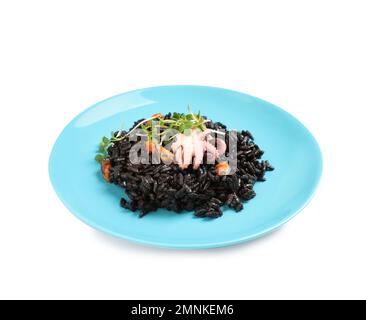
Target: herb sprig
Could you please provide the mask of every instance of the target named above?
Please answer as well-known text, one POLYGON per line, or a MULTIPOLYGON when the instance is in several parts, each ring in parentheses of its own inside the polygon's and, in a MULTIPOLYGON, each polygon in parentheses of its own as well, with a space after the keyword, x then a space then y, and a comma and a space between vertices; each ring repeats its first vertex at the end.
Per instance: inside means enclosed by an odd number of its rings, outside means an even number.
MULTIPOLYGON (((139 123, 127 133, 123 136, 121 130, 116 136, 112 131, 111 138, 103 137, 99 145, 99 151, 94 159, 100 163, 108 157, 108 148, 115 142, 123 140, 138 128, 141 128, 146 134, 149 140, 152 141, 155 133, 152 131, 158 129, 152 126, 152 121, 158 122, 157 126, 161 128, 161 132, 157 134, 164 137, 166 133, 165 130, 170 128, 176 130, 180 133, 184 133, 186 130, 198 128, 203 131, 206 129, 205 122, 207 121, 201 116, 200 112, 194 114, 191 110, 189 105, 187 114, 180 113, 174 112, 170 119, 164 119, 164 116, 161 114, 156 114, 149 118, 144 120, 139 123)), ((161 139, 161 146, 164 140, 165 139, 161 139)))
POLYGON ((170 127, 170 128, 175 129, 181 133, 184 133, 185 130, 190 129, 198 128, 202 130, 202 131, 206 129, 205 124, 205 120, 202 116, 201 118, 200 111, 198 114, 194 114, 189 110, 190 112, 187 114, 181 114, 174 112, 172 116, 173 121, 170 127))
MULTIPOLYGON (((99 144, 99 152, 96 154, 95 159, 97 162, 102 163, 102 162, 108 155, 108 149, 111 144, 112 144, 111 139, 110 139, 105 136, 103 136, 99 144)), ((113 132, 112 135, 113 136, 114 136, 113 132)))

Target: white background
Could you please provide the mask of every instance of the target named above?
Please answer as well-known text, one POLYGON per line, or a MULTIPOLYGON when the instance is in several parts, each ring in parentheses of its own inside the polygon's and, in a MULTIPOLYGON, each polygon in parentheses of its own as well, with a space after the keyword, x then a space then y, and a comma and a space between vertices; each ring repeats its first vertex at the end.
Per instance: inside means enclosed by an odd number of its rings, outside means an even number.
POLYGON ((2 1, 0 5, 0 132, 1 136, 0 251, 0 298, 118 298, 122 299, 167 298, 238 298, 366 298, 366 212, 364 202, 366 195, 365 137, 366 79, 366 13, 364 1, 189 1, 160 0, 90 1, 2 1), (315 197, 306 209, 277 232, 256 241, 234 247, 201 251, 178 251, 145 247, 120 240, 93 230, 76 219, 59 201, 50 184, 48 176, 48 159, 53 143, 64 126, 83 109, 107 97, 136 88, 170 84, 193 84, 219 86, 249 93, 281 106, 302 121, 314 134, 323 150, 324 170, 321 184, 315 197))

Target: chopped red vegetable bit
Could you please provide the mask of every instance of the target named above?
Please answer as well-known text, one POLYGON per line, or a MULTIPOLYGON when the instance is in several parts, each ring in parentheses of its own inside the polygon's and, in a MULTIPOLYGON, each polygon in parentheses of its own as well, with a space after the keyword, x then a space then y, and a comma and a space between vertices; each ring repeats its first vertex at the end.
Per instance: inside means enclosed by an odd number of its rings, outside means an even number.
POLYGON ((160 113, 156 113, 151 116, 153 118, 163 118, 163 115, 160 113))
POLYGON ((154 152, 155 148, 156 148, 154 143, 150 140, 146 141, 146 146, 148 153, 150 153, 154 152))
POLYGON ((110 160, 106 159, 102 161, 102 165, 101 168, 104 180, 108 182, 110 182, 110 171, 111 165, 110 160))
POLYGON ((230 172, 230 167, 228 163, 229 162, 224 161, 219 163, 215 166, 216 175, 228 175, 230 172))

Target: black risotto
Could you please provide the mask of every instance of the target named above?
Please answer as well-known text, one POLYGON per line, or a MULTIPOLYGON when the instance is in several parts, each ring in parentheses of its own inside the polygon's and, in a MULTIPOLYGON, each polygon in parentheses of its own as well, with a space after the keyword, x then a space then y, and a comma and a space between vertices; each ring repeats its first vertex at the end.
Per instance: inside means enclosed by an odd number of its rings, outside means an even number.
MULTIPOLYGON (((224 124, 212 121, 203 116, 205 128, 215 130, 224 130, 223 139, 228 146, 231 138, 237 141, 237 170, 229 175, 218 175, 215 164, 206 164, 207 157, 203 157, 203 162, 196 170, 190 165, 183 170, 176 162, 169 165, 163 164, 132 164, 129 159, 129 153, 132 146, 136 143, 127 139, 116 141, 109 144, 103 161, 108 161, 108 167, 102 166, 103 174, 108 170, 108 181, 125 189, 128 198, 121 198, 120 203, 122 207, 138 213, 140 217, 162 208, 179 213, 186 211, 193 211, 197 217, 216 218, 222 216, 222 207, 226 206, 238 212, 243 209, 243 203, 255 197, 256 193, 252 188, 257 181, 265 181, 265 173, 274 169, 267 160, 260 160, 264 152, 254 143, 254 139, 250 131, 229 131, 224 124)), ((122 131, 117 134, 126 134, 145 119, 137 120, 129 131, 122 131)), ((162 119, 172 119, 172 114, 166 114, 162 119)), ((230 156, 227 149, 224 156, 230 156)))

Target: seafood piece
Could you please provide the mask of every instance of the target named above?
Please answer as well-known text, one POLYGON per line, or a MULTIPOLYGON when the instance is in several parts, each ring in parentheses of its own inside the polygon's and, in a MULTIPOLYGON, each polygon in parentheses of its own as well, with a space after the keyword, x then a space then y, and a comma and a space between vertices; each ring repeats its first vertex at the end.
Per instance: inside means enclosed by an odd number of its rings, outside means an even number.
POLYGON ((214 131, 208 129, 201 131, 197 129, 193 129, 188 133, 182 133, 178 134, 175 141, 172 145, 172 150, 175 156, 176 163, 180 166, 181 169, 186 169, 193 162, 193 169, 198 169, 199 165, 202 163, 205 151, 207 153, 207 159, 210 163, 214 163, 216 159, 226 152, 226 144, 224 140, 220 139, 215 139, 209 135, 214 131), (217 144, 217 149, 214 145, 215 141, 217 144))

